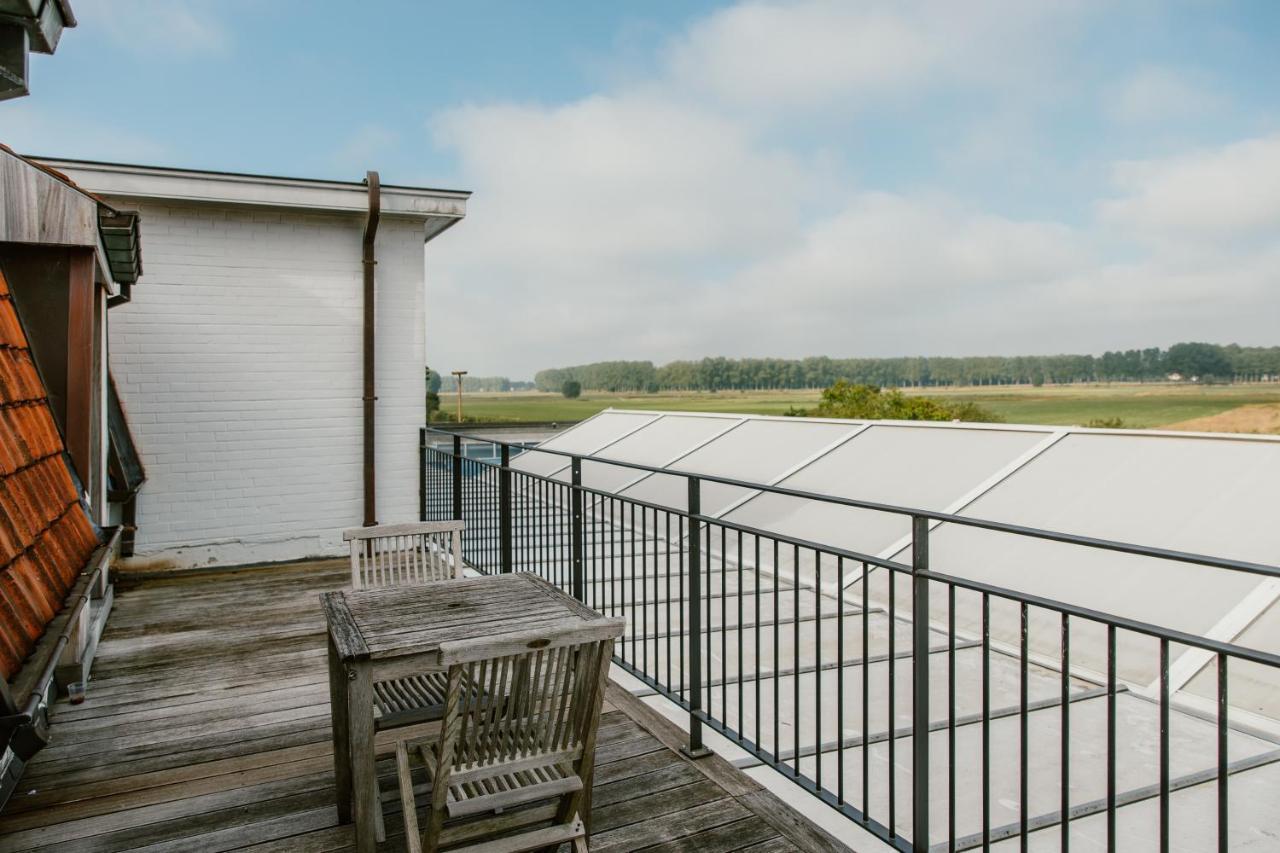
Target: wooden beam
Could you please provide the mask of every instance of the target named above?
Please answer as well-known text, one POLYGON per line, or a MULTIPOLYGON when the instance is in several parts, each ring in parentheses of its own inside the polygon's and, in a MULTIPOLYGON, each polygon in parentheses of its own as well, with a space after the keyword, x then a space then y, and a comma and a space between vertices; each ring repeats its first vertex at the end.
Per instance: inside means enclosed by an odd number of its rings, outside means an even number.
POLYGON ((97 340, 95 333, 95 309, 96 285, 94 277, 94 256, 92 250, 76 250, 71 252, 68 287, 67 350, 67 410, 66 414, 67 446, 84 489, 93 497, 98 478, 94 463, 95 380, 97 340))

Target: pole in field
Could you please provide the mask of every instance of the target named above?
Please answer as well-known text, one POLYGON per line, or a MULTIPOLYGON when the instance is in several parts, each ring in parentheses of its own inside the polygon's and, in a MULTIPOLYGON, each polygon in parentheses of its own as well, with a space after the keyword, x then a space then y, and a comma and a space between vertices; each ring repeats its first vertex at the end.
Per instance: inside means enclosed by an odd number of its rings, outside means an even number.
POLYGON ((469 372, 465 370, 455 370, 451 372, 456 380, 456 398, 457 402, 456 407, 458 423, 462 423, 462 405, 463 377, 469 372))

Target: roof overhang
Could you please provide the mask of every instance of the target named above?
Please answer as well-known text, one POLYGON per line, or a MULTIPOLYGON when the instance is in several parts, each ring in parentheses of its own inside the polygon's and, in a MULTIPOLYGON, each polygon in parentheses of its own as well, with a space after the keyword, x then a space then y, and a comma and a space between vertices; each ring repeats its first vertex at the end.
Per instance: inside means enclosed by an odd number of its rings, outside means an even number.
MULTIPOLYGON (((324 212, 365 216, 368 209, 368 190, 362 182, 343 182, 117 164, 39 157, 34 158, 68 175, 81 186, 113 200, 163 200, 227 206, 324 212)), ((465 217, 468 192, 382 184, 381 189, 381 216, 414 219, 424 222, 424 240, 429 240, 465 217)))
POLYGON ((130 288, 141 273, 141 254, 137 211, 119 211, 78 185, 67 176, 43 164, 17 154, 0 143, 0 185, 7 191, 0 194, 0 242, 38 245, 77 246, 94 249, 97 270, 96 279, 105 289, 112 300, 127 300, 130 288))
POLYGON ((32 51, 48 54, 54 53, 64 28, 77 26, 68 0, 0 0, 0 100, 24 96, 29 93, 28 53, 32 51))

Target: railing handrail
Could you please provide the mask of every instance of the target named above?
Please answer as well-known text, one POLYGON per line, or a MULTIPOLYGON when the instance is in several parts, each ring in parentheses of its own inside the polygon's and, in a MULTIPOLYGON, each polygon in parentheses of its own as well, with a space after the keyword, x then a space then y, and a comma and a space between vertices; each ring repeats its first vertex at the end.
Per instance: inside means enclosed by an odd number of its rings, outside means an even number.
MULTIPOLYGON (((518 443, 425 427, 425 431, 463 440, 482 442, 564 457, 623 467, 645 472, 680 477, 696 477, 701 480, 783 496, 887 513, 907 517, 921 517, 929 520, 1079 546, 1276 578, 1280 578, 1280 566, 1233 559, 1068 533, 920 508, 835 496, 709 474, 675 470, 588 454, 577 453, 541 447, 529 448, 518 443)), ((724 520, 706 517, 705 520, 720 522, 724 520)))
MULTIPOLYGON (((1169 844, 1171 793, 1186 786, 1171 776, 1170 696, 1187 685, 1185 672, 1175 679, 1170 670, 1170 646, 1181 646, 1217 657, 1217 758, 1216 777, 1219 850, 1227 850, 1230 823, 1229 776, 1234 771, 1229 752, 1228 662, 1233 659, 1280 669, 1280 655, 934 569, 929 558, 932 523, 940 522, 1089 548, 1279 578, 1280 567, 1049 530, 948 513, 849 498, 554 449, 538 448, 541 452, 566 458, 569 464, 543 474, 512 468, 512 446, 527 450, 527 445, 426 427, 420 432, 420 515, 427 517, 426 484, 429 466, 441 499, 450 491, 454 519, 469 514, 480 522, 477 532, 496 527, 497 544, 491 534, 480 538, 475 566, 480 572, 514 571, 513 546, 520 544, 524 560, 531 557, 557 584, 588 604, 587 560, 593 565, 590 587, 600 601, 600 584, 607 584, 607 607, 632 611, 631 657, 623 644, 614 662, 689 713, 687 753, 693 758, 706 753, 701 731, 705 724, 811 792, 899 851, 930 852, 933 766, 930 757, 935 732, 946 731, 948 801, 947 836, 953 850, 957 839, 956 807, 957 727, 981 725, 982 844, 1016 834, 1026 842, 1031 832, 1054 825, 1054 815, 1042 812, 1033 822, 1030 804, 1030 712, 1060 704, 1060 803, 1057 820, 1065 847, 1072 820, 1070 708, 1082 695, 1072 690, 1073 677, 1102 684, 1095 670, 1079 670, 1070 653, 1072 618, 1106 629, 1106 687, 1093 692, 1106 698, 1107 840, 1110 849, 1117 845, 1116 812, 1129 801, 1118 796, 1116 769, 1120 750, 1116 731, 1118 683, 1117 631, 1158 639, 1158 678, 1149 689, 1159 713, 1159 781, 1141 799, 1159 798, 1158 831, 1162 847, 1169 844), (910 518, 911 535, 901 551, 910 554, 910 565, 894 560, 900 550, 873 556, 705 514, 700 499, 702 480, 735 488, 910 518), (900 736, 912 739, 910 789, 899 783, 896 769, 887 773, 887 820, 879 803, 873 816, 869 798, 872 777, 866 739, 871 731, 869 668, 881 658, 869 655, 870 614, 887 613, 885 664, 888 768, 898 768, 894 749, 900 736), (582 484, 583 461, 685 479, 689 499, 682 509, 582 484), (991 721, 1016 716, 1018 725, 1018 822, 992 827, 991 721), (1057 614, 1059 699, 1047 705, 1030 701, 1031 609, 1057 614), (861 806, 845 796, 846 666, 861 666, 862 796, 861 806), (957 716, 956 651, 981 646, 982 715, 957 716), (835 697, 838 738, 834 747, 823 739, 824 709, 824 663, 823 622, 835 618, 835 697), (993 712, 991 707, 990 656, 993 651, 1017 660, 1019 697, 993 712), (761 725, 761 632, 772 624, 773 737, 768 747, 761 725), (999 598, 1019 606, 1020 628, 1016 652, 1009 641, 993 642, 990 600, 999 598), (911 660, 910 725, 897 727, 895 660, 911 660), (957 625, 957 589, 980 596, 981 618, 979 630, 957 625), (931 714, 932 665, 947 666, 945 722, 931 714), (888 603, 875 611, 869 607, 869 570, 879 567, 889 571, 888 603), (789 618, 790 663, 779 663, 780 594, 783 590, 792 596, 789 618), (938 647, 931 639, 940 630, 929 592, 934 584, 946 588, 946 646, 938 647), (790 677, 790 747, 784 750, 778 712, 780 680, 790 677), (729 631, 737 631, 737 716, 733 716, 728 692, 729 631), (862 659, 846 663, 846 617, 860 617, 862 659), (745 715, 744 659, 754 668, 755 738, 745 715), (846 587, 859 576, 846 574, 843 565, 861 563, 861 606, 846 611, 846 587), (813 770, 801 767, 801 719, 811 721, 813 770), (908 652, 896 652, 897 625, 905 610, 912 625, 908 652), (463 442, 480 442, 501 450, 500 459, 467 456, 463 442), (788 587, 779 588, 779 576, 787 573, 779 557, 779 545, 796 550, 788 587), (896 819, 895 802, 911 801, 910 841, 896 819), (812 663, 802 664, 801 622, 811 622, 812 663), (810 670, 816 675, 806 695, 808 717, 801 716, 801 675, 810 670), (905 608, 894 602, 899 578, 910 581, 910 603, 905 608), (703 569, 710 580, 716 559, 720 565, 719 591, 702 589, 703 569), (761 558, 760 539, 773 540, 773 566, 767 570, 761 558), (824 754, 837 765, 835 786, 821 768, 824 754), (838 571, 834 592, 823 579, 824 562, 838 571), (754 596, 754 621, 745 621, 743 597, 754 596), (720 707, 716 711, 714 661, 720 660, 720 707), (725 533, 736 531, 738 551, 731 561, 725 533), (659 585, 659 553, 665 553, 665 600, 659 585), (812 613, 802 614, 800 591, 813 596, 812 613), (732 622, 726 609, 731 595, 737 599, 737 620, 732 622), (428 447, 427 432, 449 437, 447 442, 428 447), (980 633, 957 645, 958 627, 980 633), (744 536, 755 538, 755 561, 743 547, 744 536), (772 593, 760 583, 762 569, 773 575, 772 593), (754 653, 744 646, 744 628, 754 633, 754 653), (598 531, 617 529, 621 536, 610 535, 604 550, 598 531), (834 617, 821 602, 824 596, 837 600, 834 617), (666 639, 665 680, 661 672, 661 640, 666 639), (525 516, 517 522, 515 502, 525 501, 525 516), (615 545, 620 545, 620 573, 615 580, 615 545), (760 598, 772 596, 772 622, 760 598), (716 622, 711 602, 720 598, 720 619, 716 622), (538 541, 549 523, 553 532, 545 544, 538 541), (812 584, 801 585, 802 573, 812 570, 812 584), (672 569, 681 573, 672 599, 672 569), (672 676, 673 653, 678 656, 678 679, 672 676), (678 634, 672 620, 673 600, 679 621, 678 634), (659 513, 666 515, 665 535, 658 523, 659 513), (652 557, 652 599, 647 573, 652 557), (529 509, 530 498, 548 509, 529 509), (717 632, 720 638, 718 655, 712 640, 717 632), (720 529, 719 552, 712 532, 720 529), (738 572, 730 593, 730 571, 738 572), (801 550, 813 558, 801 564, 801 550), (532 533, 533 551, 523 537, 532 533), (522 524, 519 543, 513 528, 522 524), (947 657, 930 664, 936 653, 947 657), (595 539, 588 549, 588 530, 595 539), (648 630, 652 607, 653 634, 648 630), (673 566, 672 543, 678 553, 673 566)), ((1079 816, 1102 811, 1091 801, 1079 816)), ((961 837, 966 849, 978 834, 961 837)), ((1206 656, 1196 673, 1214 659, 1206 656)))
MULTIPOLYGON (((1079 618, 1214 653, 1228 654, 1251 662, 1280 668, 1280 656, 1256 649, 1189 633, 1168 627, 1027 592, 928 569, 920 571, 905 563, 852 550, 695 512, 680 511, 658 504, 587 486, 563 483, 549 476, 507 468, 511 472, 530 479, 562 485, 579 494, 583 493, 634 505, 645 510, 675 513, 698 522, 736 530, 748 535, 764 536, 809 551, 894 572, 908 579, 915 574, 972 591, 1069 615, 1079 618)), ((501 471, 501 465, 463 455, 467 462, 501 471)), ((688 472, 673 473, 694 481, 712 478, 688 472)), ((441 454, 454 459, 451 451, 435 450, 441 454)))

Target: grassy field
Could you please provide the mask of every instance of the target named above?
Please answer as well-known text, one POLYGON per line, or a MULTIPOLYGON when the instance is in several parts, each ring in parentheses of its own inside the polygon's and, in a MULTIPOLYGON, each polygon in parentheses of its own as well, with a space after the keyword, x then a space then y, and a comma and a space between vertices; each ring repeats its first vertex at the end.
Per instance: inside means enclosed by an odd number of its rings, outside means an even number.
MULTIPOLYGON (((820 394, 815 391, 738 392, 736 391, 643 394, 584 393, 579 399, 569 400, 558 394, 535 392, 477 393, 464 395, 464 415, 468 420, 529 422, 544 421, 571 421, 584 419, 606 408, 676 411, 702 411, 781 415, 793 406, 800 408, 816 405, 820 394)), ((446 415, 453 415, 454 399, 442 393, 442 404, 446 415)))
MULTIPOLYGON (((1112 385, 998 388, 982 387, 923 391, 930 396, 975 401, 1012 423, 1063 425, 1083 425, 1095 419, 1121 419, 1127 428, 1157 428, 1195 420, 1194 428, 1251 430, 1251 423, 1271 424, 1269 420, 1215 417, 1239 409, 1243 412, 1269 411, 1280 406, 1280 384, 1213 386, 1196 386, 1165 384, 1116 384, 1112 385)), ((581 420, 606 408, 782 414, 792 407, 805 408, 817 404, 817 391, 735 392, 734 391, 644 394, 585 394, 577 400, 568 400, 559 395, 535 392, 479 393, 464 395, 464 413, 468 420, 520 422, 581 420)), ((446 413, 453 414, 453 398, 444 397, 446 413)))
POLYGON ((1086 425, 1090 420, 1120 418, 1127 428, 1158 428, 1215 415, 1247 405, 1280 405, 1280 384, 1201 386, 1166 384, 1114 384, 1110 385, 1004 389, 976 388, 949 391, 935 396, 975 401, 1012 423, 1063 425, 1086 425))

